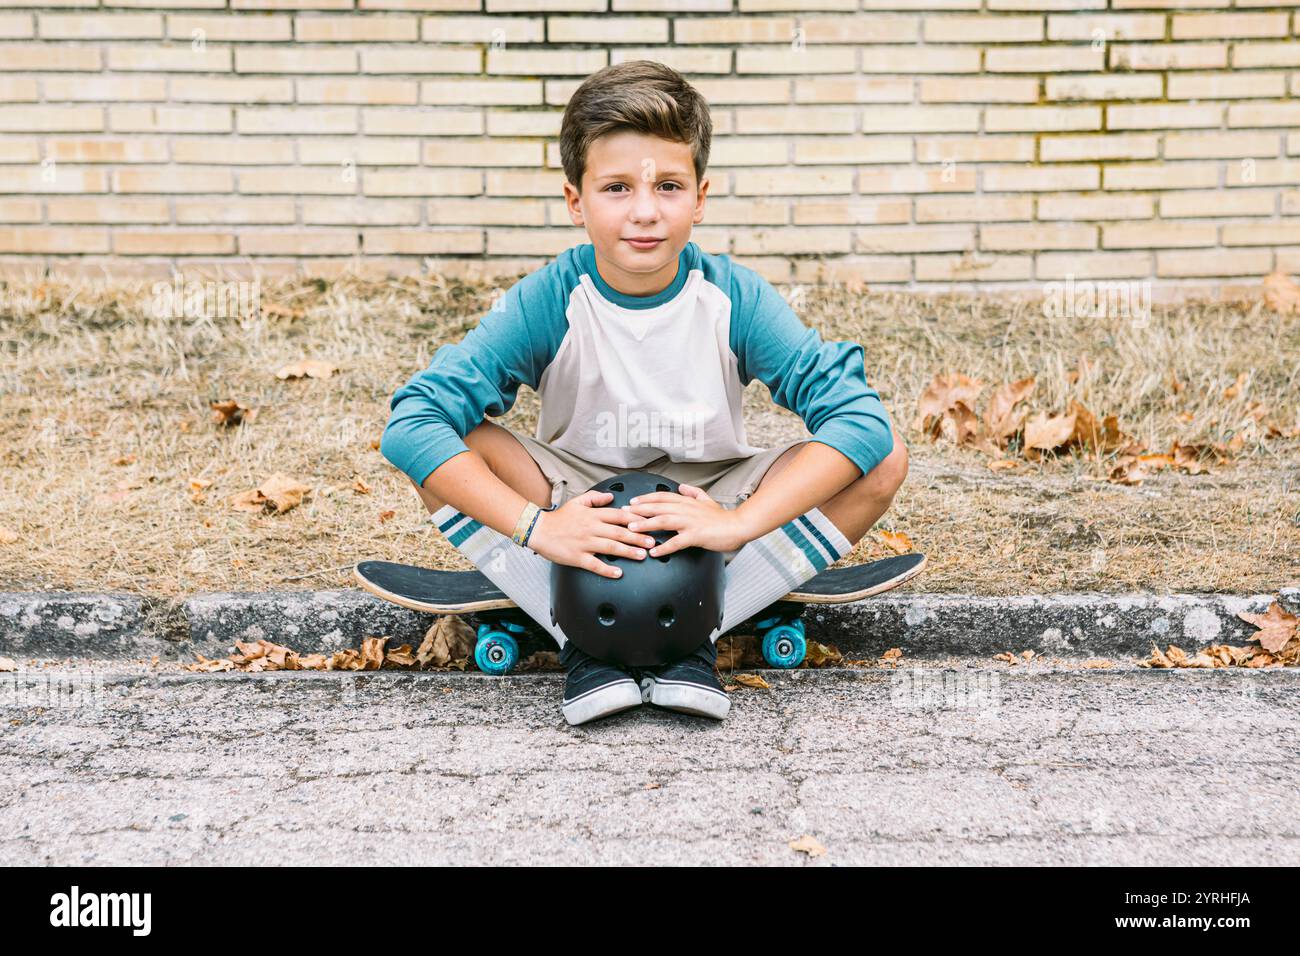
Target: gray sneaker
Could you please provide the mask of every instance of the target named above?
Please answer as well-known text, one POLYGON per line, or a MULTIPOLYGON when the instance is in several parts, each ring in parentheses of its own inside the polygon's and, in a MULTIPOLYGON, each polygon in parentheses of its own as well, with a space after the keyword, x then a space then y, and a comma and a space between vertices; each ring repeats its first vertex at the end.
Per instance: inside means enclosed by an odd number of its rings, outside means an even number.
POLYGON ((660 667, 639 669, 643 701, 659 707, 720 720, 726 717, 730 707, 729 697, 722 687, 716 673, 716 644, 706 639, 699 649, 675 662, 660 667))
POLYGON ((560 652, 559 661, 567 670, 562 709, 569 725, 578 725, 641 705, 644 699, 636 681, 625 671, 615 666, 592 657, 579 649, 569 640, 560 652))

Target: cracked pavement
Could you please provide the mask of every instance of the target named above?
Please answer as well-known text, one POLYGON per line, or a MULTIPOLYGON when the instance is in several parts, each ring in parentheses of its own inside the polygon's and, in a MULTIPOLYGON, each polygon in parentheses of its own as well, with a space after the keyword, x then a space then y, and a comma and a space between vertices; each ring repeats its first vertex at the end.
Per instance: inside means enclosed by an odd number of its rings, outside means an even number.
POLYGON ((736 689, 729 717, 722 723, 644 707, 576 728, 560 715, 561 674, 521 674, 502 679, 452 672, 209 674, 154 672, 119 661, 0 675, 0 865, 314 864, 911 864, 1294 865, 1300 861, 1300 835, 1291 809, 1300 781, 1296 726, 1299 672, 1097 670, 1033 665, 1015 668, 958 660, 897 669, 761 671, 771 690, 736 689), (817 858, 793 850, 788 843, 809 834, 827 849, 817 858))

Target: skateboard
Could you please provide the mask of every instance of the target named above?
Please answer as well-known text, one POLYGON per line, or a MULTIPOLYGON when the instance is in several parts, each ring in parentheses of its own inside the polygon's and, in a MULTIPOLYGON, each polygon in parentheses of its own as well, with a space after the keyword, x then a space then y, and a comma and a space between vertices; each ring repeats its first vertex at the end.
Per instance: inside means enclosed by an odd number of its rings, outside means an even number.
MULTIPOLYGON (((413 610, 444 615, 474 614, 481 619, 476 632, 475 663, 484 672, 497 675, 508 673, 519 660, 518 640, 529 632, 547 634, 480 570, 458 571, 437 570, 391 562, 370 560, 357 563, 353 574, 360 586, 379 598, 413 610)), ((921 572, 927 561, 923 554, 913 553, 881 559, 865 564, 825 570, 764 609, 757 617, 755 631, 767 663, 776 668, 797 668, 807 652, 802 614, 807 605, 850 603, 896 588, 921 572)))

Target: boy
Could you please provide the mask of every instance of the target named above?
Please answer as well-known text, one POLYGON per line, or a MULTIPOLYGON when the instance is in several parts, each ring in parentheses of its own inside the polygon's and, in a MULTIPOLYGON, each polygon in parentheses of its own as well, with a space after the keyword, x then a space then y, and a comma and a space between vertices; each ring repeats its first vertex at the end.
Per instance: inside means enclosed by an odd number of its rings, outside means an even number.
POLYGON ((876 392, 866 384, 861 345, 820 340, 761 276, 721 255, 705 254, 690 239, 691 225, 703 221, 711 127, 707 103, 675 70, 649 60, 602 68, 579 87, 564 110, 560 141, 568 213, 590 238, 518 282, 459 344, 440 346, 430 365, 394 394, 380 449, 413 483, 442 533, 525 611, 554 635, 567 673, 562 711, 574 725, 646 703, 721 720, 730 704, 716 676, 716 638, 843 557, 884 512, 907 473, 907 455, 876 392), (661 667, 625 671, 578 651, 550 621, 550 561, 613 577, 621 573, 598 555, 644 560, 694 546, 725 553, 724 622, 692 655, 661 667), (755 376, 768 385, 776 402, 800 415, 813 436, 765 450, 747 444, 741 409, 742 388, 755 376), (680 482, 680 492, 643 495, 626 509, 602 508, 613 496, 584 490, 609 476, 642 469, 680 482), (484 421, 510 409, 523 382, 542 398, 536 438, 484 421), (646 532, 676 531, 661 547, 646 532))

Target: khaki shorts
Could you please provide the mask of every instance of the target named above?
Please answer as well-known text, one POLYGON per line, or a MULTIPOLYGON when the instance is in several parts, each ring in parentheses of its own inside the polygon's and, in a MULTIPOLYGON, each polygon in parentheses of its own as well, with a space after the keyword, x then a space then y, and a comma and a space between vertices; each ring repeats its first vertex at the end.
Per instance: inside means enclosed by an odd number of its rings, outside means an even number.
MULTIPOLYGON (((690 484, 701 488, 726 509, 734 509, 753 493, 773 463, 787 450, 811 440, 807 438, 790 440, 750 457, 711 462, 673 462, 665 455, 636 469, 617 468, 590 462, 535 438, 507 429, 526 449, 551 485, 551 506, 560 505, 582 494, 601 481, 630 470, 658 474, 677 482, 690 484)), ((727 563, 738 553, 738 549, 722 553, 727 563)))

